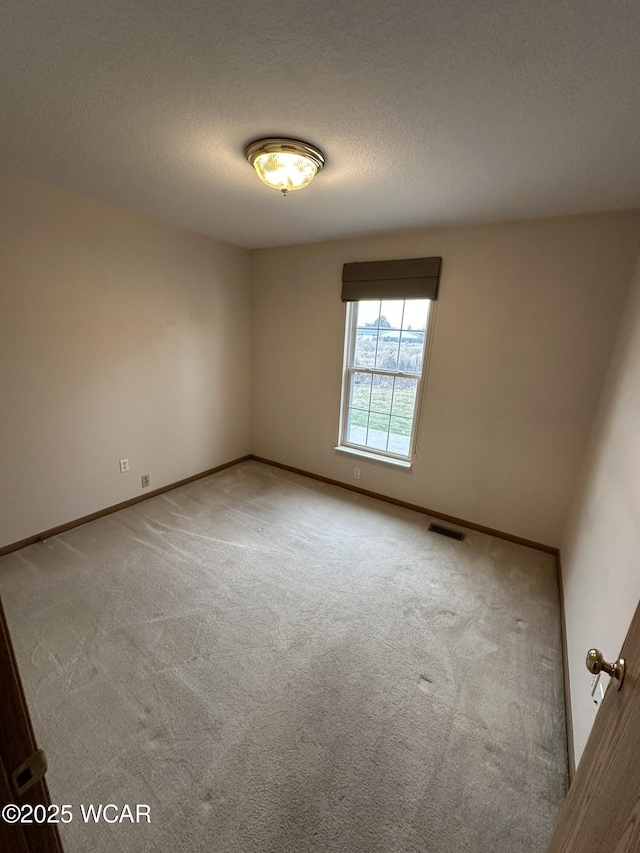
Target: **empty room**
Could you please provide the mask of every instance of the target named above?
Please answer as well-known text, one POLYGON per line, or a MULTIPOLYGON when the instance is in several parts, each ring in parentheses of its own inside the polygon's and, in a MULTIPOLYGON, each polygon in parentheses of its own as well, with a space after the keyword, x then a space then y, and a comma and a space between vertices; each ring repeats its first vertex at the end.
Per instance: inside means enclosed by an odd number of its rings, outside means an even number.
POLYGON ((86 853, 623 853, 640 850, 640 444, 640 6, 636 3, 399 0, 324 4, 73 0, 4 0, 0 21, 0 691, 0 851, 86 853))

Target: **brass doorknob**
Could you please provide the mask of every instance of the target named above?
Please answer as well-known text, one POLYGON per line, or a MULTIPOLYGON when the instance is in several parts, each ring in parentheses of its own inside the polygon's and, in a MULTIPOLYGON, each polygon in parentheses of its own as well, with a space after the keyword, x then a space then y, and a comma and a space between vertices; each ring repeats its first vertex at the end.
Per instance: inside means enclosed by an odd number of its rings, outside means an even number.
POLYGON ((613 663, 606 662, 602 653, 599 649, 590 649, 587 654, 586 661, 587 670, 595 675, 603 671, 615 679, 618 691, 621 688, 625 672, 625 662, 622 657, 613 663))

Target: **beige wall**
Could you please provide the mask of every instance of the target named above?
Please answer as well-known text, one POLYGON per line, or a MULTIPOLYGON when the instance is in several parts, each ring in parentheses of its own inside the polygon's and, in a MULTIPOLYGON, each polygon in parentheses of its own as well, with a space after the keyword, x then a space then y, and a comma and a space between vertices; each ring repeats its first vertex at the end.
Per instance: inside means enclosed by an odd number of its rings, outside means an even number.
POLYGON ((149 472, 153 489, 249 453, 249 255, 245 251, 151 220, 22 180, 2 176, 0 186, 0 546, 12 542, 142 493, 140 475, 149 472), (118 459, 128 456, 132 471, 120 475, 118 459))
POLYGON ((640 597, 640 264, 637 269, 600 403, 562 548, 563 582, 576 758, 581 755, 593 721, 593 708, 590 696, 591 677, 585 666, 585 656, 588 648, 599 647, 609 659, 616 659, 640 597))
POLYGON ((253 252, 252 259, 252 451, 258 455, 352 484, 354 464, 362 470, 359 486, 552 546, 559 545, 567 508, 594 414, 638 250, 640 217, 637 212, 548 219, 477 227, 427 231, 253 252), (418 457, 410 473, 336 453, 345 313, 340 297, 342 263, 430 255, 443 256, 443 271, 418 457))

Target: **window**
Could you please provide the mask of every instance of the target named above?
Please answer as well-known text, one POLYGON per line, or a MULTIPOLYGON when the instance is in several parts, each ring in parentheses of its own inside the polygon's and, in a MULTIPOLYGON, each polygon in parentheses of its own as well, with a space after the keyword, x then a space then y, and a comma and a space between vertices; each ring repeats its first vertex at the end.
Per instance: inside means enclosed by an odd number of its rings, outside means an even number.
POLYGON ((340 445, 372 452, 385 457, 407 460, 411 458, 429 324, 431 300, 365 300, 348 303, 340 445))
POLYGON ((347 314, 341 411, 338 449, 362 454, 409 467, 415 447, 423 381, 440 275, 441 258, 422 258, 405 260, 344 264, 342 298, 347 304, 347 314))

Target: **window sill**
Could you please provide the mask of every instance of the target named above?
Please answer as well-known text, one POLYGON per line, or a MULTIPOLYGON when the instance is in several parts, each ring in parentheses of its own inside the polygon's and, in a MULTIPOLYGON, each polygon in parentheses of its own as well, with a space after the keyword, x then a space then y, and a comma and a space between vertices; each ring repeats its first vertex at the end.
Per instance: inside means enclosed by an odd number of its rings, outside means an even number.
POLYGON ((411 469, 412 465, 411 461, 399 459, 391 457, 383 456, 371 451, 363 450, 347 446, 340 445, 333 448, 338 452, 364 459, 389 465, 406 470, 411 469))

